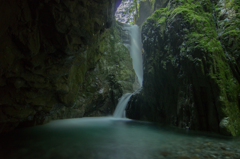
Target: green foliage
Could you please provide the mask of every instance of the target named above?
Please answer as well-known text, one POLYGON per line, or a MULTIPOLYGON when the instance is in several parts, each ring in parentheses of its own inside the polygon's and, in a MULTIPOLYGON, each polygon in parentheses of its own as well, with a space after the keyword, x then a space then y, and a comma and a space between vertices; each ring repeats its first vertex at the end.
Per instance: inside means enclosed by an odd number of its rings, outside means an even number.
MULTIPOLYGON (((218 39, 220 40, 223 47, 225 51, 225 54, 233 72, 237 72, 238 69, 239 71, 240 66, 238 61, 240 60, 239 54, 240 46, 239 47, 240 39, 240 13, 239 15, 240 7, 240 1, 238 0, 227 0, 225 1, 221 1, 217 4, 216 9, 215 9, 218 20, 218 39)), ((224 110, 229 117, 229 123, 228 127, 232 134, 236 135, 240 135, 240 121, 239 110, 237 106, 231 103, 227 103, 230 104, 224 110)), ((239 75, 235 73, 234 76, 236 77, 228 76, 229 80, 230 81, 224 84, 228 87, 226 87, 226 95, 228 100, 230 101, 239 100, 239 91, 240 93, 239 86, 239 81, 240 83, 239 75)))

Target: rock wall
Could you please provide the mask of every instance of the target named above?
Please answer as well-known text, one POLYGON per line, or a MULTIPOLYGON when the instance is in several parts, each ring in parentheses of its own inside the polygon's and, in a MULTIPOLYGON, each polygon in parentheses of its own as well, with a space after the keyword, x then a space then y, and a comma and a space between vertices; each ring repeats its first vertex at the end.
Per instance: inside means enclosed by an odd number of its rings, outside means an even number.
POLYGON ((136 15, 135 18, 135 22, 138 26, 142 26, 142 25, 151 14, 156 10, 160 8, 165 8, 167 6, 168 2, 168 0, 144 0, 146 1, 141 1, 139 5, 139 15, 136 15))
POLYGON ((122 29, 118 22, 116 25, 107 30, 101 35, 100 39, 96 41, 95 46, 97 46, 98 50, 102 54, 97 63, 91 72, 86 76, 87 80, 81 87, 79 92, 79 96, 78 105, 85 105, 85 112, 84 116, 94 116, 111 115, 115 109, 119 99, 124 93, 129 92, 133 92, 133 84, 135 80, 135 73, 132 64, 132 60, 130 56, 130 53, 125 45, 122 43, 121 32, 122 29))
POLYGON ((150 16, 142 26, 142 33, 143 45, 145 52, 143 53, 144 63, 144 78, 142 90, 137 93, 132 97, 127 110, 127 116, 134 119, 147 120, 171 125, 183 128, 195 130, 210 131, 225 134, 240 135, 240 114, 239 110, 240 106, 239 67, 239 15, 239 3, 237 0, 229 1, 218 1, 202 0, 198 1, 180 0, 170 0, 166 8, 159 9, 150 16))
POLYGON ((129 53, 122 43, 119 34, 114 18, 115 1, 110 0, 96 1, 80 0, 55 0, 51 1, 29 0, 4 0, 0 2, 0 97, 0 132, 10 130, 17 127, 30 126, 45 123, 53 119, 78 117, 87 116, 98 116, 112 113, 118 99, 124 90, 131 90, 133 85, 129 84, 134 80, 135 75, 132 67, 129 53))

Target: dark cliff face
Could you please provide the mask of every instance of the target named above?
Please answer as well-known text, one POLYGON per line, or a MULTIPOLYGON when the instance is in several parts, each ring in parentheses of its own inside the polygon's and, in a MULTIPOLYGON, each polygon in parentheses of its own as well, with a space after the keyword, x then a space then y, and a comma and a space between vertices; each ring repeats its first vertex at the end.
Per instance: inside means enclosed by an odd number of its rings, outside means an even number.
POLYGON ((239 44, 239 1, 223 1, 215 2, 208 0, 200 1, 174 0, 170 0, 166 8, 159 9, 153 13, 142 26, 142 33, 143 45, 145 52, 143 53, 144 63, 144 78, 143 87, 141 91, 132 96, 127 112, 127 116, 134 119, 138 119, 164 123, 182 128, 189 128, 193 130, 198 130, 211 131, 224 134, 240 135, 239 89, 239 44))
POLYGON ((82 0, 68 0, 64 1, 56 0, 52 1, 28 0, 2 0, 0 7, 0 104, 0 122, 1 130, 9 130, 18 126, 26 126, 45 123, 53 119, 111 114, 118 99, 121 96, 123 89, 132 90, 130 83, 127 87, 122 88, 122 82, 131 83, 134 79, 135 75, 132 68, 123 68, 128 71, 128 76, 120 71, 125 65, 129 66, 131 62, 129 57, 129 53, 126 48, 122 45, 121 40, 118 36, 119 32, 114 21, 114 16, 115 2, 111 0, 96 1, 82 0), (115 60, 113 55, 119 55, 122 54, 115 60))

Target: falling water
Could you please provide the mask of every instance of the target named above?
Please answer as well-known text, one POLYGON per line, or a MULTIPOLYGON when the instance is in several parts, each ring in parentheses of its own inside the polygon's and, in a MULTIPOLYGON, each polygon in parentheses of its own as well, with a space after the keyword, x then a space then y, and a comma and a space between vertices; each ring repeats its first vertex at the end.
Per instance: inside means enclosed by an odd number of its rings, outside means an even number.
MULTIPOLYGON (((123 29, 127 31, 129 36, 129 43, 130 43, 129 47, 131 58, 132 58, 133 68, 134 69, 139 81, 140 87, 142 87, 143 76, 142 51, 142 46, 140 33, 139 28, 137 25, 128 25, 126 24, 123 29)), ((123 95, 119 101, 119 102, 114 112, 113 116, 119 118, 124 117, 124 112, 129 100, 132 95, 132 93, 127 93, 123 95)))
POLYGON ((124 117, 124 112, 126 107, 129 100, 132 95, 131 93, 127 93, 125 94, 121 97, 115 110, 113 116, 117 118, 121 118, 124 117))
POLYGON ((131 25, 125 24, 123 28, 123 30, 127 31, 128 37, 128 39, 123 39, 128 42, 129 46, 128 46, 132 60, 133 65, 133 69, 135 70, 136 75, 137 75, 140 86, 142 87, 143 75, 143 71, 142 48, 141 37, 139 27, 136 25, 131 25))

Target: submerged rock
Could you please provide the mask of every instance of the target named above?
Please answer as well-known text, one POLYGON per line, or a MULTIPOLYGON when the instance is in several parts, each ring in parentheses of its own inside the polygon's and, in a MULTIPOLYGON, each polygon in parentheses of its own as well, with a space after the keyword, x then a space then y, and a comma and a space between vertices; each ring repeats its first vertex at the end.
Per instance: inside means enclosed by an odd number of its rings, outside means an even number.
POLYGON ((231 135, 229 131, 228 132, 229 122, 229 117, 226 117, 222 119, 219 125, 220 126, 220 130, 222 134, 227 135, 231 135))

